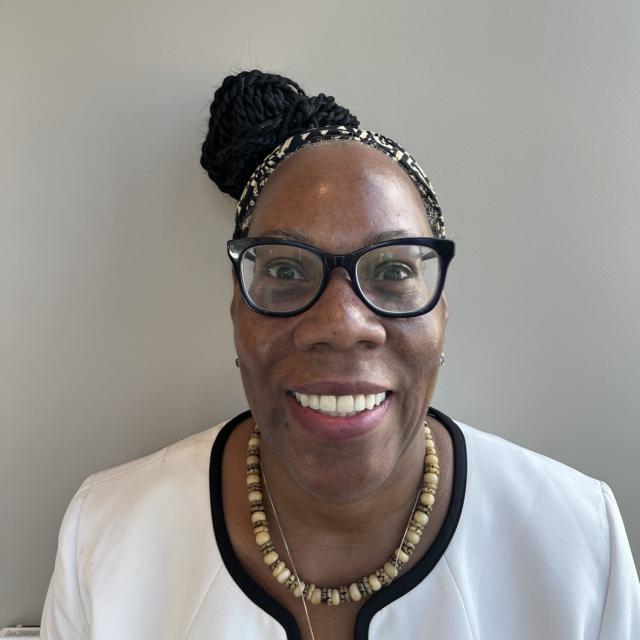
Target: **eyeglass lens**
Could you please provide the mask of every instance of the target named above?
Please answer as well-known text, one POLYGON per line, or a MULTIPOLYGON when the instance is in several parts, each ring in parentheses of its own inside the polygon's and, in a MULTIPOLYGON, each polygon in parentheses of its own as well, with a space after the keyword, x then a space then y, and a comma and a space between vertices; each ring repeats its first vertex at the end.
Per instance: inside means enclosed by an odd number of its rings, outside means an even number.
MULTIPOLYGON (((430 246, 402 244, 376 248, 361 256, 356 265, 357 282, 364 296, 371 305, 385 312, 410 313, 428 306, 435 294, 439 279, 440 263, 437 253, 430 246)), ((247 249, 242 255, 240 266, 244 289, 255 305, 267 311, 278 312, 292 312, 305 306, 314 298, 323 283, 323 263, 321 258, 312 252, 300 247, 279 244, 262 244, 247 249)))

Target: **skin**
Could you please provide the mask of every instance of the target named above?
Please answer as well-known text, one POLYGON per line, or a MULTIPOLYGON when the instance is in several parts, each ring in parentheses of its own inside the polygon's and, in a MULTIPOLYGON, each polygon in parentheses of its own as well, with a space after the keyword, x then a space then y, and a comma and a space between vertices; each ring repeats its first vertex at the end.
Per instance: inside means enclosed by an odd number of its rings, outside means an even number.
MULTIPOLYGON (((430 313, 413 318, 384 318, 369 310, 353 292, 344 269, 335 269, 321 298, 303 314, 287 318, 272 318, 255 313, 244 303, 235 278, 231 314, 242 379, 249 406, 262 431, 261 460, 299 576, 322 586, 348 583, 382 565, 401 539, 421 480, 424 454, 423 419, 435 390, 448 315, 445 295, 430 313), (316 438, 290 420, 285 408, 287 393, 302 384, 335 379, 372 381, 392 391, 391 403, 382 423, 373 431, 348 441, 330 442, 316 438)), ((376 150, 351 140, 310 145, 282 161, 261 193, 249 232, 249 236, 281 236, 287 229, 305 238, 307 242, 332 253, 348 253, 373 242, 371 237, 382 232, 433 237, 422 202, 411 180, 395 162, 376 150)), ((237 556, 256 581, 295 614, 304 635, 310 637, 301 604, 275 582, 260 558, 249 523, 244 475, 247 438, 254 423, 251 419, 238 426, 230 438, 223 459, 223 490, 225 514, 237 556)), ((420 545, 410 560, 411 567, 427 549, 444 519, 450 496, 453 452, 447 431, 436 420, 429 418, 442 468, 435 508, 420 545)), ((361 602, 337 607, 309 606, 316 638, 353 638, 353 623, 361 602)), ((275 547, 285 554, 272 511, 267 508, 275 547)))

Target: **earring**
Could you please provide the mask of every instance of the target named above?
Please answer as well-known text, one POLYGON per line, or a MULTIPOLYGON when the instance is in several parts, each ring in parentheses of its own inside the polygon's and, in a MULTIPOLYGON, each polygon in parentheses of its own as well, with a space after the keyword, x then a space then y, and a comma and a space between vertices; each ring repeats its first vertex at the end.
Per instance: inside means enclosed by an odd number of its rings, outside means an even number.
POLYGON ((440 360, 440 366, 443 366, 445 361, 445 357, 444 353, 441 353, 440 360))
POLYGON ((239 368, 240 366, 239 358, 237 356, 235 359, 235 366, 239 368))

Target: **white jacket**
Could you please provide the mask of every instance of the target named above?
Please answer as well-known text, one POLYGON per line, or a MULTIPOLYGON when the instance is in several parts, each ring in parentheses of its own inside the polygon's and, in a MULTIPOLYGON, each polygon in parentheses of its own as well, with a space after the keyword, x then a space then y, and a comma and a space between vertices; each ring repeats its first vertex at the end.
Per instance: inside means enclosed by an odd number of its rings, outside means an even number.
MULTIPOLYGON (((354 638, 382 640, 640 640, 640 584, 619 510, 610 487, 563 464, 462 423, 432 408, 428 411, 446 426, 454 442, 454 480, 451 504, 441 531, 419 563, 365 602, 359 614, 354 638)), ((146 457, 88 477, 73 497, 62 522, 56 561, 43 612, 41 635, 42 640, 268 640, 301 638, 293 617, 254 583, 233 554, 222 514, 220 483, 220 463, 225 442, 233 427, 246 417, 246 413, 146 457)))

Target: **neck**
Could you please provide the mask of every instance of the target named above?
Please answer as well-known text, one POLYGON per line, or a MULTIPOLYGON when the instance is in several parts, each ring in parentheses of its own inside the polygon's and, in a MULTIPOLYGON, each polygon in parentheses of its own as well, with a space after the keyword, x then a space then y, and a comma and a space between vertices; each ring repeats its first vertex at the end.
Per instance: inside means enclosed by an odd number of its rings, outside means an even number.
MULTIPOLYGON (((316 550, 331 549, 337 551, 342 558, 349 557, 346 553, 366 549, 368 557, 384 558, 398 545, 404 533, 422 481, 424 457, 424 437, 422 429, 418 429, 414 440, 401 455, 389 476, 379 485, 366 494, 344 501, 329 500, 310 493, 297 483, 287 468, 276 455, 263 437, 261 447, 261 465, 288 544, 294 556, 307 557, 312 548, 316 550)), ((272 532, 278 530, 273 512, 269 515, 272 532)))

